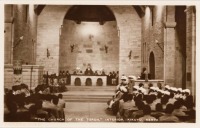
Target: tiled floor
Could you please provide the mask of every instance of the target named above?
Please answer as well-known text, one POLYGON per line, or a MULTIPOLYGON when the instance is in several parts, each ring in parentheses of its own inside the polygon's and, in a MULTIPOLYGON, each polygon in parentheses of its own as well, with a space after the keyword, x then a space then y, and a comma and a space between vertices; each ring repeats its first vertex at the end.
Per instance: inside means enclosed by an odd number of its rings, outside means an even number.
POLYGON ((66 122, 115 122, 115 116, 113 116, 111 112, 107 110, 107 104, 105 103, 99 103, 81 102, 66 102, 65 114, 65 118, 66 122))

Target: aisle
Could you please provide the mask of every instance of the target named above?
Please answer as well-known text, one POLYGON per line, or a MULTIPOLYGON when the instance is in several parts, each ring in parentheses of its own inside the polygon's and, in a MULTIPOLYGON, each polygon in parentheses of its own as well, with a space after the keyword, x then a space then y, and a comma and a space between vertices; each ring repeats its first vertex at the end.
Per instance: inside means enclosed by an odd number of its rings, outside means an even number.
POLYGON ((66 102, 66 107, 64 111, 65 111, 65 118, 66 122, 115 122, 115 116, 110 113, 112 112, 107 111, 107 105, 106 103, 102 103, 84 102, 66 102))

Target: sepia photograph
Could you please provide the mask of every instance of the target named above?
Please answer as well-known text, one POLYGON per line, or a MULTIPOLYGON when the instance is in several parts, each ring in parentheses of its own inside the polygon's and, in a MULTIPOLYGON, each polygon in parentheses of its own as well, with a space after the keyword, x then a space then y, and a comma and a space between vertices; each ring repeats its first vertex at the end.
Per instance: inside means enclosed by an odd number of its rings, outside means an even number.
POLYGON ((197 124, 196 111, 197 106, 196 83, 196 23, 197 19, 196 14, 198 6, 192 3, 178 4, 151 4, 147 2, 140 4, 134 4, 134 2, 124 4, 104 3, 91 4, 77 3, 29 3, 25 2, 15 3, 2 3, 3 16, 1 19, 4 24, 2 29, 5 35, 1 35, 4 42, 3 59, 2 93, 3 123, 11 123, 10 126, 14 127, 13 122, 30 123, 47 123, 51 122, 59 124, 80 123, 111 123, 117 125, 123 123, 133 126, 133 124, 162 124, 166 123, 173 124, 197 124))

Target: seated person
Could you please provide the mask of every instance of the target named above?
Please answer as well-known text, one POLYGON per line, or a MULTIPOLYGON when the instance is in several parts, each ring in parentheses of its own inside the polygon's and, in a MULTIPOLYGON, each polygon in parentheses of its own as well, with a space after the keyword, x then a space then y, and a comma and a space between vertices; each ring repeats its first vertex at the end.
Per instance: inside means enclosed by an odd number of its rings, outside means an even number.
POLYGON ((83 72, 81 71, 78 73, 81 75, 83 75, 83 72))
POLYGON ((25 106, 25 102, 22 100, 18 102, 18 107, 17 112, 28 112, 28 110, 25 106))
POLYGON ((174 96, 174 93, 171 92, 170 94, 168 103, 173 104, 177 101, 174 96))
POLYGON ((121 80, 122 80, 121 84, 118 85, 116 90, 116 94, 112 97, 112 99, 108 101, 108 108, 112 108, 112 105, 117 101, 121 100, 123 95, 123 94, 128 92, 127 83, 127 77, 126 76, 122 76, 121 80))
POLYGON ((42 104, 42 108, 46 109, 50 109, 55 107, 54 106, 51 101, 52 101, 52 95, 48 94, 45 96, 45 99, 42 104))
POLYGON ((156 106, 156 111, 151 113, 151 115, 158 119, 159 117, 165 115, 165 113, 163 111, 162 104, 161 103, 157 103, 156 106))
POLYGON ((42 118, 44 118, 47 122, 48 116, 48 112, 42 109, 42 102, 43 101, 39 100, 35 103, 35 106, 37 110, 36 111, 36 115, 37 115, 42 118), (41 115, 42 115, 42 116, 41 117, 41 115))
POLYGON ((172 113, 173 115, 178 116, 185 116, 186 115, 181 108, 182 104, 181 104, 180 100, 178 100, 174 102, 174 109, 172 113))
POLYGON ((75 71, 74 70, 73 75, 77 75, 77 72, 75 71))
POLYGON ((196 110, 195 110, 193 101, 189 102, 186 103, 187 111, 183 111, 189 116, 189 120, 186 122, 195 122, 196 116, 196 110))
POLYGON ((160 117, 159 116, 159 121, 164 122, 179 122, 179 120, 176 116, 172 115, 173 109, 174 111, 174 106, 171 104, 167 104, 165 111, 165 115, 164 115, 160 117))
POLYGON ((56 116, 54 116, 58 119, 60 119, 56 121, 64 121, 64 115, 65 117, 63 108, 61 108, 58 106, 59 98, 56 96, 54 96, 53 98, 53 102, 52 100, 54 107, 52 108, 54 113, 55 113, 56 116))
POLYGON ((17 117, 17 104, 14 102, 9 101, 9 102, 6 103, 9 111, 9 113, 5 114, 4 115, 4 121, 7 122, 15 122, 19 120, 17 117))
POLYGON ((101 75, 106 75, 105 72, 106 71, 102 71, 101 75))
POLYGON ((158 120, 154 117, 152 116, 151 115, 151 109, 149 105, 145 105, 143 108, 143 117, 140 117, 139 120, 141 122, 153 122, 158 120))
POLYGON ((146 102, 151 108, 152 111, 155 111, 156 107, 155 109, 156 105, 155 103, 154 105, 154 101, 156 98, 156 96, 152 94, 153 95, 147 95, 146 102))
POLYGON ((39 120, 38 121, 39 118, 36 113, 37 113, 37 109, 35 105, 31 105, 33 106, 30 106, 29 110, 30 114, 30 122, 38 122, 39 120))
POLYGON ((124 117, 125 118, 129 118, 132 114, 133 110, 137 110, 137 108, 134 101, 133 100, 133 95, 131 94, 125 94, 123 97, 123 102, 120 102, 119 107, 119 112, 120 116, 124 117))
POLYGON ((126 76, 122 76, 121 78, 121 82, 117 87, 117 91, 121 90, 120 89, 120 87, 124 86, 124 87, 128 88, 128 78, 126 76))
POLYGON ((167 104, 169 100, 169 98, 165 95, 161 98, 161 102, 163 109, 166 109, 167 104))
POLYGON ((133 112, 131 116, 131 118, 137 119, 143 116, 143 108, 145 105, 143 101, 141 100, 135 100, 136 104, 138 110, 133 112))
POLYGON ((85 75, 93 75, 93 72, 91 68, 89 67, 88 67, 85 72, 85 75))
POLYGON ((98 73, 99 72, 95 71, 94 75, 98 75, 98 73))
POLYGON ((58 94, 59 101, 58 102, 58 106, 61 108, 65 108, 65 101, 61 98, 63 98, 63 95, 62 94, 58 94))

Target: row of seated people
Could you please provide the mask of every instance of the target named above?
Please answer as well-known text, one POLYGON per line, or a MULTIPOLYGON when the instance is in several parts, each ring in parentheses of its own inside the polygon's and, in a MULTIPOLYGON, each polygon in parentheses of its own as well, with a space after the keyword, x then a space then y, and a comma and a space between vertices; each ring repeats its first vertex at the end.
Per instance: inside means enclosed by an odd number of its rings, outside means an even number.
POLYGON ((131 94, 125 94, 122 99, 119 103, 118 102, 119 108, 116 107, 118 106, 113 106, 114 109, 119 109, 114 111, 118 112, 116 114, 117 121, 122 121, 135 122, 139 121, 140 122, 186 122, 186 121, 190 122, 194 122, 195 118, 195 111, 193 108, 193 104, 187 103, 183 100, 179 99, 173 103, 168 102, 170 99, 166 96, 157 99, 152 95, 145 96, 147 97, 143 99, 142 100, 141 96, 134 97, 134 101, 133 99, 133 95, 131 94))
POLYGON ((111 110, 114 115, 116 115, 117 122, 118 121, 139 122, 195 122, 195 107, 193 101, 193 97, 188 90, 188 89, 183 90, 181 89, 174 89, 174 87, 169 88, 168 84, 164 89, 160 89, 157 87, 152 87, 147 90, 142 87, 141 88, 137 87, 134 87, 134 89, 133 93, 128 93, 128 88, 126 88, 122 86, 113 98, 108 102, 108 106, 109 104, 108 110, 111 110))
POLYGON ((110 72, 107 76, 107 84, 110 85, 118 85, 119 72, 117 71, 118 72, 112 71, 114 72, 110 72))
POLYGON ((64 85, 56 83, 57 84, 44 84, 38 85, 35 89, 35 91, 41 93, 41 92, 45 92, 46 94, 51 93, 60 93, 68 91, 67 87, 64 85))
MULTIPOLYGON (((89 75, 93 75, 98 76, 104 75, 102 76, 107 76, 107 84, 110 85, 117 85, 118 83, 118 70, 116 73, 115 71, 111 72, 108 74, 107 74, 103 71, 99 73, 100 72, 96 71, 93 73, 89 75)), ((76 71, 72 74, 74 75, 78 75, 76 74, 82 75, 83 74, 81 70, 80 73, 77 73, 76 71)), ((86 75, 88 75, 87 73, 86 75)))
POLYGON ((55 95, 49 94, 41 94, 37 92, 31 92, 30 90, 30 95, 27 95, 23 92, 19 93, 14 93, 14 90, 8 90, 8 88, 5 92, 4 99, 4 121, 7 122, 58 122, 64 122, 65 120, 64 110, 65 106, 65 102, 62 98, 62 94, 55 95))
POLYGON ((67 76, 66 76, 58 74, 60 75, 53 74, 49 75, 48 74, 44 74, 43 77, 43 83, 47 83, 48 81, 48 84, 54 84, 55 82, 61 85, 69 85, 71 81, 70 82, 71 76, 69 73, 67 76))
POLYGON ((53 75, 43 75, 43 81, 44 85, 48 85, 53 92, 63 92, 67 91, 67 89, 66 85, 69 84, 70 84, 70 83, 69 79, 71 78, 67 78, 56 76, 56 74, 51 74, 53 75))
MULTIPOLYGON (((66 71, 60 71, 60 72, 58 76, 55 74, 48 75, 48 74, 43 75, 43 79, 44 83, 47 83, 47 81, 49 85, 53 85, 57 86, 57 84, 62 85, 60 86, 65 85, 69 85, 71 82, 71 75, 68 71, 64 72, 66 71)), ((107 74, 103 71, 102 73, 98 73, 96 70, 93 74, 94 75, 106 75, 107 77, 107 84, 110 85, 117 85, 118 83, 118 70, 116 73, 115 71, 111 72, 108 74, 107 74)), ((73 75, 77 75, 76 71, 75 73, 74 71, 73 75)))
MULTIPOLYGON (((29 95, 34 92, 36 93, 45 94, 56 93, 65 91, 68 89, 64 86, 51 86, 44 84, 39 85, 36 87, 35 87, 34 91, 32 90, 29 91, 28 86, 22 83, 23 84, 17 85, 12 86, 12 92, 14 95, 24 93, 26 97, 27 96, 31 96, 29 95)), ((6 88, 5 90, 7 90, 6 88)))

